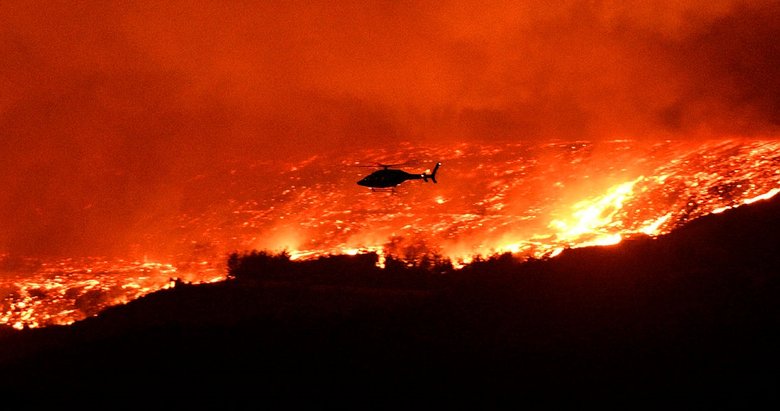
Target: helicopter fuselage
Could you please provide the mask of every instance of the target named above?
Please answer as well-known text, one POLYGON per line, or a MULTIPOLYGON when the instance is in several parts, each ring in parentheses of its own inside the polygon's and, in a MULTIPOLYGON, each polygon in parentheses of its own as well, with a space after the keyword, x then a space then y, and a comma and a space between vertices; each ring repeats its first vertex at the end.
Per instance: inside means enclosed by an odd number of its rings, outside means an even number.
POLYGON ((359 185, 374 188, 389 188, 394 187, 408 180, 423 179, 423 174, 413 174, 397 169, 381 169, 370 174, 356 183, 359 185))
POLYGON ((375 189, 385 189, 389 188, 393 189, 398 185, 408 180, 414 180, 421 179, 426 182, 430 179, 433 183, 437 183, 436 174, 441 164, 437 162, 430 175, 424 172, 419 174, 409 173, 399 169, 390 169, 388 165, 384 165, 382 169, 375 171, 357 182, 358 185, 368 187, 375 191, 375 189))

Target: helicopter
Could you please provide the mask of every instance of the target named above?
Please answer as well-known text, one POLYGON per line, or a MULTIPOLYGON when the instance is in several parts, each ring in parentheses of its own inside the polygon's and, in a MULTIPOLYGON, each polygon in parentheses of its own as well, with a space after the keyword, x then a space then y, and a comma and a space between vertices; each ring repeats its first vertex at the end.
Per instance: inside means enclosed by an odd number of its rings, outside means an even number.
POLYGON ((379 164, 374 167, 381 167, 381 169, 373 172, 356 183, 359 185, 368 187, 375 191, 378 189, 390 189, 394 190, 396 186, 408 180, 422 179, 426 182, 430 179, 433 183, 437 183, 436 178, 436 174, 441 164, 438 161, 430 174, 423 173, 414 174, 398 169, 389 168, 401 164, 379 164))

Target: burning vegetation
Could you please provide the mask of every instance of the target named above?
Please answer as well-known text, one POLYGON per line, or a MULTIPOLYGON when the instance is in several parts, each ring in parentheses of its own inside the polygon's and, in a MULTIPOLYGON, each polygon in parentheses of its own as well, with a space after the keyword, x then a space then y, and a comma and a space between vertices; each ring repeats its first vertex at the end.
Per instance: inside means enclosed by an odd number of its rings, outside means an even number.
MULTIPOLYGON (((486 400, 516 401, 520 405, 597 401, 601 404, 767 404, 776 398, 780 308, 780 256, 775 248, 780 236, 780 199, 775 199, 699 218, 660 238, 638 237, 613 246, 570 249, 553 258, 524 260, 509 253, 478 259, 458 270, 445 259, 423 258, 412 264, 388 255, 381 269, 375 253, 333 255, 292 261, 290 254, 259 251, 233 254, 228 260, 228 280, 206 285, 175 282, 176 286, 103 311, 99 315, 66 327, 48 327, 17 332, 0 329, 0 384, 23 393, 34 380, 35 389, 51 386, 71 391, 124 393, 127 387, 106 376, 143 376, 145 385, 158 386, 174 383, 196 388, 216 400, 243 398, 260 403, 302 401, 366 404, 363 395, 408 403, 411 394, 426 393, 439 404, 446 400, 463 404, 462 396, 484 405, 486 400)), ((204 401, 202 395, 177 400, 204 401)))
POLYGON ((228 256, 251 250, 279 253, 294 261, 346 255, 368 254, 377 257, 371 264, 389 273, 394 265, 423 266, 439 264, 442 272, 462 268, 473 261, 509 253, 519 260, 554 257, 565 249, 618 243, 626 238, 663 235, 699 217, 776 195, 780 188, 780 142, 773 140, 731 140, 700 143, 615 141, 596 143, 581 141, 486 146, 469 144, 442 147, 406 145, 397 151, 360 151, 333 157, 317 156, 290 165, 277 162, 235 164, 193 177, 181 190, 183 199, 177 213, 148 221, 122 257, 33 257, 8 253, 0 255, 2 301, 0 322, 18 328, 72 323, 92 315, 109 306, 123 303, 178 283, 223 281, 232 263, 228 256), (357 160, 383 162, 412 158, 444 162, 437 185, 407 184, 393 193, 373 193, 355 184, 365 170, 350 167, 357 160))

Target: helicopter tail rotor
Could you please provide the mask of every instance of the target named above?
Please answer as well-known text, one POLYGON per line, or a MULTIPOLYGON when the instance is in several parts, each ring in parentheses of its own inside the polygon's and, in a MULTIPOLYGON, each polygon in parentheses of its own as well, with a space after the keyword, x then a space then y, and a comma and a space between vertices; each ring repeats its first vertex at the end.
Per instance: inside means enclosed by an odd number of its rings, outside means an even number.
POLYGON ((441 164, 440 162, 437 162, 431 174, 427 174, 423 173, 422 177, 425 182, 427 182, 429 178, 431 179, 433 183, 437 183, 436 178, 436 174, 441 164))

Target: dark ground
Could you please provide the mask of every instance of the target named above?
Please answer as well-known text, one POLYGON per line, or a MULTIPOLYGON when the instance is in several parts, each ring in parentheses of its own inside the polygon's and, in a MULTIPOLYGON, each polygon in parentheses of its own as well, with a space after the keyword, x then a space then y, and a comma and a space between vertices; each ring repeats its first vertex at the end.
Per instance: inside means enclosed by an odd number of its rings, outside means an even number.
POLYGON ((454 273, 440 266, 433 269, 373 268, 370 256, 332 258, 303 264, 256 254, 232 262, 234 280, 208 285, 182 285, 150 295, 71 326, 18 331, 0 330, 0 389, 12 392, 100 393, 138 401, 160 394, 193 402, 216 400, 224 406, 243 399, 257 406, 272 404, 375 408, 409 406, 499 406, 614 405, 629 408, 708 407, 750 408, 765 401, 772 408, 778 404, 780 375, 780 198, 702 218, 661 239, 637 238, 616 246, 570 250, 551 260, 534 260, 523 265, 506 255, 478 262, 454 273))

